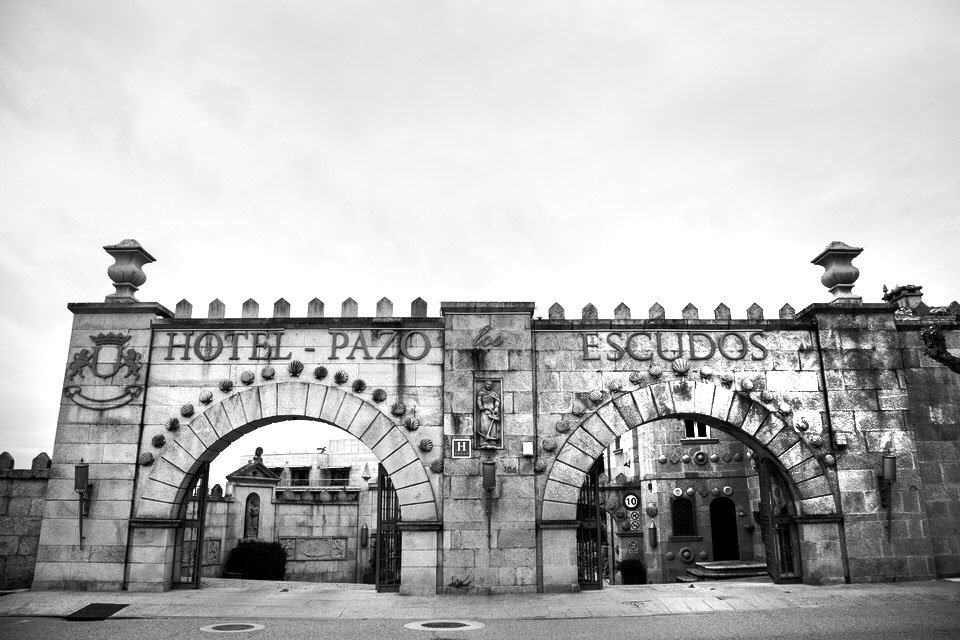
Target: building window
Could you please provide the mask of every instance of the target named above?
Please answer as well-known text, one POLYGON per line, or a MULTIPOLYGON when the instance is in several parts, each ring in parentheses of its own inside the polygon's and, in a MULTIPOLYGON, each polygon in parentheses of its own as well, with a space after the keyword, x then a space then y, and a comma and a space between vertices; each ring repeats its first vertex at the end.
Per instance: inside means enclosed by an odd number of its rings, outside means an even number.
POLYGON ((290 486, 296 487, 301 486, 309 486, 310 478, 310 467, 290 467, 290 486))
POLYGON ((674 498, 671 506, 672 528, 672 536, 696 536, 696 523, 694 510, 692 501, 686 497, 674 498))
POLYGON ((703 423, 688 419, 684 421, 684 439, 710 439, 710 427, 703 423))
POLYGON ((350 468, 334 468, 328 470, 329 476, 329 482, 330 486, 339 487, 345 487, 349 485, 350 468))

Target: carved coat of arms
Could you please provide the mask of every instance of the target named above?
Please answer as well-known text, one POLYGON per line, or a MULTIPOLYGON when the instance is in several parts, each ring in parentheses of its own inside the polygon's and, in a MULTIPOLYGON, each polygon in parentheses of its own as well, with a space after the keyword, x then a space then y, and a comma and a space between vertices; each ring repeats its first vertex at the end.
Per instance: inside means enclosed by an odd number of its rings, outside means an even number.
POLYGON ((118 333, 101 333, 90 338, 93 343, 93 349, 85 348, 76 353, 67 367, 67 384, 64 388, 64 394, 77 405, 94 410, 107 410, 124 406, 139 396, 143 390, 143 386, 138 384, 142 369, 142 355, 135 349, 125 347, 131 336, 118 333), (98 398, 82 394, 82 387, 70 382, 80 379, 85 379, 87 374, 123 387, 123 392, 113 398, 98 398))

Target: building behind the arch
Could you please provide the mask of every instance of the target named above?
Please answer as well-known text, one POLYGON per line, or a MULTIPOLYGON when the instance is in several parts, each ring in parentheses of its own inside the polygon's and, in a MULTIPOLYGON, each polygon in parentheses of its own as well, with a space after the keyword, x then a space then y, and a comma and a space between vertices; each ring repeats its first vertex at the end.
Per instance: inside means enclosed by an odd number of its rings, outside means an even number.
MULTIPOLYGON (((755 492, 761 503, 739 519, 765 518, 772 535, 761 542, 771 574, 812 583, 916 579, 960 575, 959 377, 953 353, 960 347, 959 304, 928 308, 916 287, 897 287, 880 302, 864 302, 852 293, 856 248, 833 242, 815 259, 835 299, 796 311, 787 304, 772 319, 754 304, 742 318, 722 304, 708 315, 689 304, 676 319, 655 304, 642 320, 621 304, 607 320, 590 304, 573 320, 556 304, 540 319, 532 303, 442 303, 439 316, 431 316, 420 298, 402 318, 384 298, 373 317, 358 317, 357 302, 346 300, 338 317, 329 317, 317 298, 295 314, 282 298, 265 314, 252 299, 230 315, 218 299, 202 314, 182 300, 174 311, 133 298, 151 256, 133 240, 106 248, 118 261, 109 271, 117 290, 101 303, 70 303, 74 317, 33 581, 34 588, 162 590, 171 587, 187 521, 185 508, 205 465, 237 438, 267 424, 293 418, 317 420, 340 428, 367 446, 382 464, 395 490, 396 578, 402 593, 492 593, 570 591, 602 585, 600 511, 612 513, 616 523, 638 521, 637 550, 656 544, 669 545, 670 498, 680 494, 755 492), (640 481, 620 506, 599 504, 602 476, 597 462, 618 437, 654 428, 665 419, 700 421, 753 455, 763 470, 768 502, 763 487, 693 487, 664 475, 656 483, 640 481), (89 464, 89 512, 82 518, 74 468, 89 464), (781 570, 787 560, 796 564, 792 575, 781 570)), ((725 464, 719 445, 659 452, 677 471, 725 464)), ((670 576, 716 551, 691 540, 660 567, 670 576)))

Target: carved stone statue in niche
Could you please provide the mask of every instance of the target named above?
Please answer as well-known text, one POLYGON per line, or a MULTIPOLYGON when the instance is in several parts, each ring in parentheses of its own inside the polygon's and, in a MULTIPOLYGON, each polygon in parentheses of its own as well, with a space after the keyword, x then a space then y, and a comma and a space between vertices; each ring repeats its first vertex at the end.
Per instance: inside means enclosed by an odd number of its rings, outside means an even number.
POLYGON ((257 538, 259 531, 260 503, 260 496, 256 493, 252 493, 247 497, 246 504, 246 510, 244 524, 244 538, 257 538))
POLYGON ((475 413, 477 417, 474 421, 478 447, 482 449, 495 449, 502 448, 502 406, 501 402, 502 384, 499 380, 480 381, 476 393, 475 413))

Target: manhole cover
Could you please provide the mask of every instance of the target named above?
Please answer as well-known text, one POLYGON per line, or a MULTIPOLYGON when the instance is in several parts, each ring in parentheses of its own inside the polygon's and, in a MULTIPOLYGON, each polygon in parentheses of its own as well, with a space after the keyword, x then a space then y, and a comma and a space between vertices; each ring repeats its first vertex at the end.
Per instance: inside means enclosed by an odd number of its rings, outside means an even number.
POLYGON ((208 625, 200 628, 201 631, 212 633, 242 633, 261 630, 265 627, 263 625, 250 623, 217 623, 219 624, 208 625))
POLYGON ((460 630, 474 630, 484 628, 483 624, 478 622, 465 620, 430 620, 426 621, 422 621, 405 624, 403 628, 414 630, 421 630, 428 631, 441 629, 460 630))

